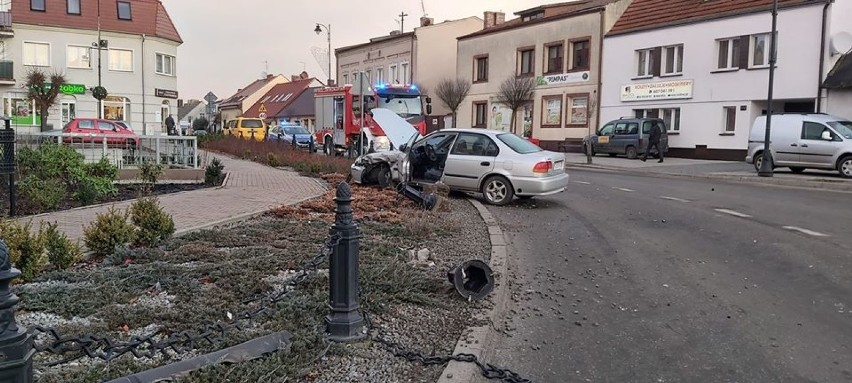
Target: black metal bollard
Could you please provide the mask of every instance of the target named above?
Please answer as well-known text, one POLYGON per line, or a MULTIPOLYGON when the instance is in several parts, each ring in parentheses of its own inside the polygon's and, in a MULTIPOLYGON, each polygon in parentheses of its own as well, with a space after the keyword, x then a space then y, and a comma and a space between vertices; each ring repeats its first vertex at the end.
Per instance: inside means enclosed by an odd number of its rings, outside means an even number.
POLYGON ((0 174, 4 175, 8 175, 9 189, 9 216, 16 216, 16 196, 15 173, 16 169, 15 150, 15 140, 16 142, 15 132, 11 127, 11 120, 7 117, 3 117, 5 129, 0 130, 0 174))
POLYGON ((0 239, 0 382, 7 383, 33 383, 32 359, 35 352, 32 339, 26 330, 18 327, 15 318, 15 307, 19 301, 18 297, 11 292, 9 286, 12 280, 21 275, 20 271, 11 267, 9 252, 6 242, 0 239))
POLYGON ((347 182, 341 182, 337 188, 335 201, 337 205, 335 222, 330 230, 331 236, 338 236, 339 240, 334 246, 329 261, 329 278, 330 282, 329 299, 329 314, 326 318, 327 330, 330 340, 337 342, 350 342, 362 340, 366 337, 363 318, 359 310, 358 298, 359 294, 359 240, 361 236, 360 230, 353 219, 353 211, 351 207, 351 190, 347 182))

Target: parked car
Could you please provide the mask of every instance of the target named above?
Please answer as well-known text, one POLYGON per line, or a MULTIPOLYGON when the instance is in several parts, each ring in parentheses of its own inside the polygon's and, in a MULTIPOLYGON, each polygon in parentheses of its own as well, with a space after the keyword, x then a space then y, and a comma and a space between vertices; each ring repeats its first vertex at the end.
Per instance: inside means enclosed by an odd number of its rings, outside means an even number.
POLYGON ((358 159, 352 167, 352 178, 357 182, 369 181, 374 173, 377 182, 381 183, 395 176, 404 184, 415 183, 419 184, 442 182, 452 190, 467 192, 481 192, 487 204, 506 205, 516 196, 523 199, 554 194, 564 191, 568 184, 569 176, 564 172, 565 154, 547 151, 514 134, 500 131, 477 129, 446 129, 434 132, 422 137, 403 119, 392 113, 384 113, 379 109, 375 109, 374 117, 398 150, 368 154, 358 159), (400 137, 409 137, 406 143, 400 144, 400 137))
POLYGON ((64 143, 102 143, 106 140, 107 145, 111 147, 119 147, 131 149, 136 149, 139 145, 139 137, 123 123, 109 120, 84 118, 75 118, 68 123, 62 130, 64 143))
MULTIPOLYGON (((593 134, 584 138, 583 143, 584 151, 594 156, 598 153, 605 153, 613 157, 624 154, 630 159, 634 159, 643 154, 647 148, 649 135, 654 124, 660 124, 662 133, 661 143, 664 153, 668 153, 668 137, 666 124, 661 118, 622 118, 607 123, 593 134)), ((648 154, 654 155, 656 150, 648 154)))
POLYGON ((264 141, 266 138, 266 131, 267 127, 263 120, 258 118, 246 118, 240 117, 229 122, 228 129, 226 129, 227 134, 240 138, 253 138, 258 141, 264 141))
MULTIPOLYGON (((837 170, 843 177, 852 178, 852 121, 827 114, 781 114, 772 116, 770 148, 773 167, 788 167, 796 174, 808 169, 837 170)), ((754 165, 756 170, 760 169, 764 156, 766 124, 766 116, 759 116, 755 121, 750 132, 748 153, 745 161, 754 165)))
POLYGON ((300 125, 289 123, 283 123, 271 128, 270 129, 267 139, 271 141, 280 141, 298 148, 308 149, 316 152, 316 147, 313 136, 309 131, 300 125))

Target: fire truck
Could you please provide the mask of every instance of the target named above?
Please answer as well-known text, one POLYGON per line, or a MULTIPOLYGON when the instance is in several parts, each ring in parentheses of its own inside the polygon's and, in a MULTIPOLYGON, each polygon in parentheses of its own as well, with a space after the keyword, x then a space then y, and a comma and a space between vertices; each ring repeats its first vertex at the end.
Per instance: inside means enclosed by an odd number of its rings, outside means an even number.
POLYGON ((375 108, 384 108, 392 111, 414 126, 422 136, 426 134, 426 114, 432 110, 428 97, 425 115, 421 94, 416 85, 401 85, 379 84, 362 88, 348 84, 338 87, 327 87, 315 90, 315 103, 316 125, 315 142, 329 155, 345 151, 357 155, 365 152, 391 150, 390 142, 381 128, 368 113, 364 115, 361 110, 369 111, 375 108))

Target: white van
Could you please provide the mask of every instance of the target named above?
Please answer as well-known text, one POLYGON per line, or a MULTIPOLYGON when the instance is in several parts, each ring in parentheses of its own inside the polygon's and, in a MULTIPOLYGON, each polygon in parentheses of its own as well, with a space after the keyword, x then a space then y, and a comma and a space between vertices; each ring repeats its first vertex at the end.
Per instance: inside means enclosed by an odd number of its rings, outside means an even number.
MULTIPOLYGON (((852 178, 852 121, 839 117, 823 114, 779 114, 772 116, 770 149, 774 167, 788 167, 796 174, 808 169, 837 170, 843 177, 852 178)), ((766 116, 759 116, 755 121, 750 133, 748 153, 746 161, 753 164, 759 170, 762 162, 765 138, 766 116)))

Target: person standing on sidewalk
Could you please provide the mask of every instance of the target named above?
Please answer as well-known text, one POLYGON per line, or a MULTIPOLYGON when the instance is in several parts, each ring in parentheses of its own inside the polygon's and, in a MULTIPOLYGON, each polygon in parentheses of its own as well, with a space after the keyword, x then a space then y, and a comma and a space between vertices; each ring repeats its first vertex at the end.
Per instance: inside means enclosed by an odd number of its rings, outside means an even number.
POLYGON ((171 114, 169 114, 165 121, 165 123, 167 130, 167 134, 172 135, 177 135, 177 133, 175 129, 175 121, 171 114))
POLYGON ((662 135, 662 131, 659 123, 654 123, 651 129, 648 140, 648 144, 646 149, 643 154, 641 161, 645 162, 652 148, 656 148, 659 156, 658 164, 664 162, 664 151, 660 143, 662 135))

